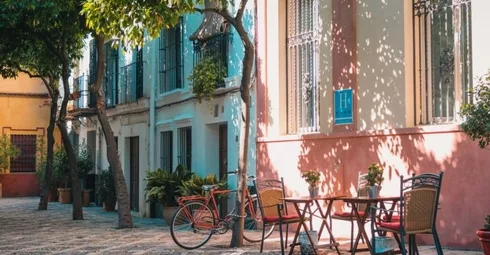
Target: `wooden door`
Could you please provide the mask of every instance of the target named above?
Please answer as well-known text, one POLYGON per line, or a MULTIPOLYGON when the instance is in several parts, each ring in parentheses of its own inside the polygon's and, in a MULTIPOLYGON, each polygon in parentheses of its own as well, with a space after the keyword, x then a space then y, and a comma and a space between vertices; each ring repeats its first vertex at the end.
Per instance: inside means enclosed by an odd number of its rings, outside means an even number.
POLYGON ((129 161, 130 169, 130 204, 131 210, 138 211, 139 207, 139 137, 130 137, 130 163, 129 161))
MULTIPOLYGON (((219 178, 223 179, 227 181, 227 175, 228 169, 227 165, 228 147, 227 124, 223 124, 219 126, 219 178)), ((227 199, 225 199, 221 201, 220 210, 220 216, 223 217, 228 214, 228 203, 227 199)))

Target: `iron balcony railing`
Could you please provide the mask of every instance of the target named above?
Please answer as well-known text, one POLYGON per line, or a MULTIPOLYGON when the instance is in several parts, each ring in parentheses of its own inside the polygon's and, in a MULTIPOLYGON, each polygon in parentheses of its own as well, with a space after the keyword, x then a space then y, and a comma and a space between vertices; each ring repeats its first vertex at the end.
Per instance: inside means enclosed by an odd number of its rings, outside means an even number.
POLYGON ((95 94, 84 87, 85 79, 85 74, 73 79, 73 88, 72 93, 74 102, 73 103, 73 109, 75 110, 91 108, 95 108, 96 98, 95 99, 95 94))
POLYGON ((118 104, 125 104, 134 102, 139 98, 143 97, 143 79, 142 64, 138 61, 125 66, 121 68, 121 79, 120 94, 118 104))
MULTIPOLYGON (((230 46, 232 39, 231 33, 221 33, 205 41, 195 41, 193 47, 194 45, 194 66, 196 66, 201 60, 205 58, 210 57, 214 58, 218 63, 219 73, 223 67, 226 78, 228 75, 228 58, 230 46)), ((223 80, 219 80, 221 81, 217 81, 217 88, 224 87, 226 86, 223 80)))

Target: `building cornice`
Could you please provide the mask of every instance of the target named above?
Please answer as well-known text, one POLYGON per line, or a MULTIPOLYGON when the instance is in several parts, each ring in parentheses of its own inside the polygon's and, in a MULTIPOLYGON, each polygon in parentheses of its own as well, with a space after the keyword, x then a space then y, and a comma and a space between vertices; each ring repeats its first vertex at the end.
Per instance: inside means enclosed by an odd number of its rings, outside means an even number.
POLYGON ((41 98, 45 99, 49 97, 48 93, 34 93, 16 92, 0 92, 0 97, 24 97, 37 98, 41 98))

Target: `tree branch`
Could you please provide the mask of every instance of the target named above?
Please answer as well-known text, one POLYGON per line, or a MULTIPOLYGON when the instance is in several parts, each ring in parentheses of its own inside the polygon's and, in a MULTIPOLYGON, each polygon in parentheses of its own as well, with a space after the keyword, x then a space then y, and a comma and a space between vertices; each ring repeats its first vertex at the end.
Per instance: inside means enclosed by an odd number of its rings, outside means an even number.
POLYGON ((19 65, 16 66, 16 67, 19 71, 20 72, 27 74, 30 78, 38 78, 42 80, 45 85, 46 89, 47 88, 49 96, 53 99, 53 95, 54 95, 53 91, 50 85, 51 84, 46 77, 43 76, 38 74, 34 74, 31 72, 25 69, 24 69, 19 65))
POLYGON ((220 15, 228 22, 234 26, 237 24, 237 20, 231 16, 227 9, 209 8, 203 8, 205 9, 198 8, 194 8, 195 11, 200 13, 203 14, 209 12, 211 12, 216 13, 220 15))
POLYGON ((238 20, 242 20, 244 13, 245 7, 248 1, 249 0, 242 0, 240 3, 239 8, 236 15, 235 19, 238 20))

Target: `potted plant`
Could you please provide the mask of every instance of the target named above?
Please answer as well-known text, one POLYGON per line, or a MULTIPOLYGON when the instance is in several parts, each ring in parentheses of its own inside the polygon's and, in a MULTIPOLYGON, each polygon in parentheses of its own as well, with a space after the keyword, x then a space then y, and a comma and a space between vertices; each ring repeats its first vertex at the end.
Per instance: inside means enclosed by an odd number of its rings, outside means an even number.
POLYGON ((114 211, 115 209, 117 198, 116 193, 116 189, 113 177, 111 167, 107 170, 103 170, 99 176, 97 186, 97 193, 99 201, 103 203, 105 211, 114 211))
POLYGON ((57 146, 53 153, 54 153, 53 158, 53 180, 57 180, 58 183, 62 183, 58 189, 59 202, 63 204, 67 204, 72 202, 72 194, 70 186, 71 186, 70 175, 70 167, 68 162, 68 158, 64 148, 61 146, 57 146))
POLYGON ((147 183, 145 191, 149 201, 159 203, 163 205, 163 216, 167 223, 170 223, 172 216, 178 208, 177 198, 181 195, 179 192, 179 188, 183 183, 191 178, 192 174, 190 170, 185 169, 182 165, 178 165, 176 169, 172 173, 167 170, 158 169, 154 171, 147 171, 147 177, 145 180, 147 183))
POLYGON ((368 192, 369 198, 375 198, 379 196, 379 193, 381 189, 381 185, 384 180, 383 173, 383 169, 376 163, 372 163, 368 168, 368 173, 366 179, 368 183, 368 192))
POLYGON ((483 227, 484 228, 477 231, 477 234, 481 243, 482 249, 485 255, 490 255, 490 215, 487 215, 486 219, 485 217, 485 222, 483 227))
MULTIPOLYGON (((9 167, 10 160, 11 158, 15 158, 20 154, 20 150, 13 144, 12 144, 10 139, 7 135, 4 135, 0 136, 0 174, 2 174, 6 172, 6 171, 9 167)), ((2 185, 0 182, 0 199, 2 196, 2 185)))
POLYGON ((309 184, 309 188, 310 197, 315 198, 316 198, 319 192, 320 173, 318 171, 314 170, 308 170, 310 171, 303 172, 301 176, 301 177, 305 179, 305 181, 309 184))

